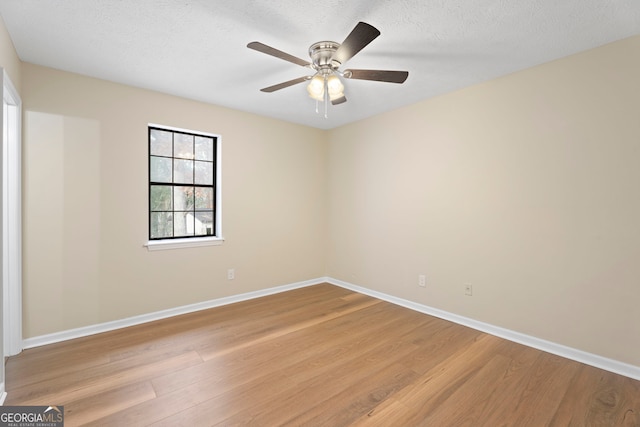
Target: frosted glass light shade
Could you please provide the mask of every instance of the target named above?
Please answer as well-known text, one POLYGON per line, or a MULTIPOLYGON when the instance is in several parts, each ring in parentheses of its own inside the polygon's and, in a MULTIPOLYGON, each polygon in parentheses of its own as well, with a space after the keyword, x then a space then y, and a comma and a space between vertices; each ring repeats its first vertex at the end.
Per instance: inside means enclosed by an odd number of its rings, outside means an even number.
POLYGON ((319 101, 324 101, 324 78, 319 75, 315 75, 308 84, 307 89, 310 97, 319 101))
POLYGON ((344 96, 344 86, 340 80, 336 75, 330 75, 327 80, 327 86, 330 99, 333 100, 340 98, 344 96))

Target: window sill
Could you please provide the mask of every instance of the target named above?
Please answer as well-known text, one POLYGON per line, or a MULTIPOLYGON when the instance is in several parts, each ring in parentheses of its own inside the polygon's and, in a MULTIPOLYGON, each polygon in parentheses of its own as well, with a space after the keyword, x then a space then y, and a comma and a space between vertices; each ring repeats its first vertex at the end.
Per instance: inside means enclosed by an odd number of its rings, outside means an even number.
POLYGON ((202 238, 192 238, 178 239, 158 240, 148 241, 145 245, 149 251, 165 250, 187 248, 222 245, 224 242, 224 238, 220 237, 204 237, 202 238))

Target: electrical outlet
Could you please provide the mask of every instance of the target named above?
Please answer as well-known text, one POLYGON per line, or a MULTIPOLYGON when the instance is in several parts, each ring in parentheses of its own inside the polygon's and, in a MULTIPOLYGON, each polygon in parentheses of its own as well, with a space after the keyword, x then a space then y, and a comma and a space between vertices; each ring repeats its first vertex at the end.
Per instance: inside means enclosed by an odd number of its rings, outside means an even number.
POLYGON ((228 281, 229 280, 234 280, 235 278, 235 270, 233 269, 228 269, 227 274, 228 281))
POLYGON ((418 286, 422 287, 426 287, 426 276, 422 274, 418 276, 418 286))
POLYGON ((466 283, 464 286, 464 294, 467 296, 472 296, 472 286, 470 283, 466 283))

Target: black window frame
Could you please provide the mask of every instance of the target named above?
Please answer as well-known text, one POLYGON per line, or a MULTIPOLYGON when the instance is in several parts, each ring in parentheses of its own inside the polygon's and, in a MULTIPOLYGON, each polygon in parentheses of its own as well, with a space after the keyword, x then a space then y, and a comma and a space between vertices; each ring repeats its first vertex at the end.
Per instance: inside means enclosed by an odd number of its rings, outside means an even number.
POLYGON ((214 134, 149 124, 148 129, 148 234, 149 241, 169 241, 179 239, 197 239, 218 237, 218 193, 218 170, 219 164, 218 153, 219 136, 214 134), (175 152, 176 134, 189 135, 195 137, 209 138, 213 140, 212 161, 196 159, 195 152, 196 148, 194 143, 192 163, 193 183, 176 183, 174 174, 175 170, 174 164, 176 160, 184 161, 189 159, 177 157, 175 152), (174 203, 175 188, 194 188, 194 197, 197 188, 211 189, 212 193, 211 201, 213 209, 197 209, 194 198, 193 209, 185 210, 176 210, 174 203), (152 237, 152 220, 153 214, 158 212, 173 213, 172 226, 172 236, 152 237), (172 156, 166 156, 152 155, 152 132, 154 131, 171 132, 172 156), (171 187, 171 210, 152 210, 152 190, 153 186, 166 186, 171 187), (171 159, 171 182, 152 181, 152 157, 171 159), (176 235, 176 226, 175 213, 190 213, 194 213, 194 235, 176 235), (196 184, 195 176, 196 172, 195 162, 211 162, 212 184, 196 184), (195 223, 196 213, 211 213, 211 224, 210 233, 208 227, 206 234, 195 234, 195 223))

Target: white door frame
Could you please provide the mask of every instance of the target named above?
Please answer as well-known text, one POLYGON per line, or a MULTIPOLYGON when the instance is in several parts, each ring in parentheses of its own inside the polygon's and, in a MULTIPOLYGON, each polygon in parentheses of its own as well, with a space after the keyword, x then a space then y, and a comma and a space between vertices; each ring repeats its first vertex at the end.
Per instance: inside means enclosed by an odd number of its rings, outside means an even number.
POLYGON ((2 171, 2 251, 3 315, 2 319, 4 356, 11 356, 21 352, 23 343, 22 330, 22 214, 21 143, 21 125, 22 107, 20 97, 5 70, 1 69, 2 73, 3 101, 3 118, 2 130, 3 138, 2 171))

